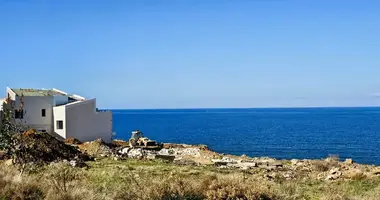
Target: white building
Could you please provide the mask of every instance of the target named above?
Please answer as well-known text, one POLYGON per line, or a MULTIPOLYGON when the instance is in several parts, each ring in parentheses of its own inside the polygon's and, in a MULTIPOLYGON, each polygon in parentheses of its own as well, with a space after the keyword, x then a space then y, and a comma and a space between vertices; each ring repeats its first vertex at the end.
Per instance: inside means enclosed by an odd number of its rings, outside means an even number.
POLYGON ((56 89, 15 89, 7 88, 7 96, 5 101, 8 105, 8 98, 13 106, 15 118, 18 122, 25 125, 29 128, 34 128, 39 131, 43 132, 47 132, 62 139, 75 138, 81 141, 89 141, 101 138, 106 142, 110 142, 112 137, 112 111, 99 111, 96 107, 96 99, 89 99, 76 95, 71 95, 56 89), (22 111, 18 109, 22 107, 22 111))

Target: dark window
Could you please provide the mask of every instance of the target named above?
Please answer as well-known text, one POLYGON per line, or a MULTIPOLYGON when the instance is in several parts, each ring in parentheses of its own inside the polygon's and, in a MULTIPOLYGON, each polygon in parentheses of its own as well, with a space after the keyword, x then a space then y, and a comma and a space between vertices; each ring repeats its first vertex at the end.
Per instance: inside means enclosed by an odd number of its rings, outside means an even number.
POLYGON ((42 117, 46 117, 46 109, 42 109, 42 114, 41 112, 42 116, 42 117))
POLYGON ((23 119, 24 112, 22 111, 24 110, 15 110, 15 118, 18 119, 23 119))
POLYGON ((46 130, 41 130, 42 133, 46 133, 46 130))
POLYGON ((57 121, 57 129, 63 129, 63 121, 61 120, 59 121, 57 121))

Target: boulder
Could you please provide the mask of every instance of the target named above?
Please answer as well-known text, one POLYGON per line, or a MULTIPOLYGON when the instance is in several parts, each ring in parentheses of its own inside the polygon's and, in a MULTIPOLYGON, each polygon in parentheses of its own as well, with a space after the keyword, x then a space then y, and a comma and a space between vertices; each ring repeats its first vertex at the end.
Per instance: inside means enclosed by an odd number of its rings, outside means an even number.
POLYGON ((269 161, 268 166, 283 167, 283 163, 280 161, 273 161, 275 162, 270 162, 269 161))
POLYGON ((353 160, 351 159, 345 159, 344 163, 347 164, 353 164, 353 160))
POLYGON ((347 171, 346 171, 344 175, 344 177, 349 179, 356 180, 364 179, 367 176, 359 169, 351 169, 347 171))
POLYGON ((378 176, 380 176, 380 167, 375 167, 377 168, 373 169, 372 174, 378 176))
POLYGON ((140 148, 136 148, 138 149, 132 149, 127 153, 129 154, 127 154, 129 158, 142 158, 143 156, 143 150, 140 148))
POLYGON ((336 168, 332 168, 329 172, 329 174, 326 179, 327 180, 335 180, 341 177, 342 173, 339 168, 335 167, 336 168))
POLYGON ((211 161, 217 166, 231 164, 236 164, 239 162, 236 160, 228 157, 224 157, 221 159, 212 159, 211 161))
POLYGON ((124 155, 128 154, 129 150, 131 149, 129 148, 123 148, 117 152, 120 153, 118 154, 124 155))
POLYGON ((162 149, 157 153, 160 155, 176 155, 177 153, 174 149, 170 148, 172 149, 164 149, 166 148, 162 149))
POLYGON ((227 166, 235 168, 237 168, 241 169, 246 170, 254 168, 258 166, 257 163, 251 162, 238 162, 240 163, 232 164, 227 164, 227 166))
POLYGON ((7 160, 3 163, 7 166, 12 166, 14 164, 12 159, 9 159, 7 160))
POLYGON ((291 162, 292 165, 297 165, 299 162, 299 160, 297 159, 292 159, 291 162))

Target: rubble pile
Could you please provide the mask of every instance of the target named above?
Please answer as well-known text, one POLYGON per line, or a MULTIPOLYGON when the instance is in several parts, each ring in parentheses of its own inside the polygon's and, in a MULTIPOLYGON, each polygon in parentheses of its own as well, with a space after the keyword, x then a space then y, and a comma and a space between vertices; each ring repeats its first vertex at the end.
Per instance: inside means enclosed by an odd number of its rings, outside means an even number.
POLYGON ((74 147, 67 145, 63 142, 59 140, 47 133, 40 133, 33 129, 31 129, 18 136, 19 144, 16 148, 18 156, 23 159, 23 162, 28 162, 38 164, 43 164, 63 160, 76 160, 81 162, 89 160, 89 158, 87 155, 83 154, 74 147))
POLYGON ((72 145, 78 145, 83 143, 78 140, 79 139, 73 138, 69 138, 65 140, 64 139, 64 143, 72 145))
POLYGON ((128 141, 120 140, 114 140, 113 139, 112 144, 119 147, 129 147, 130 146, 128 141))
POLYGON ((77 146, 82 153, 87 154, 93 157, 108 157, 114 155, 114 151, 111 147, 111 146, 107 144, 101 139, 97 139, 97 140, 89 142, 86 142, 77 146))
POLYGON ((201 149, 196 147, 183 147, 181 148, 165 148, 161 149, 158 153, 160 155, 166 155, 183 156, 200 156, 200 153, 201 149))

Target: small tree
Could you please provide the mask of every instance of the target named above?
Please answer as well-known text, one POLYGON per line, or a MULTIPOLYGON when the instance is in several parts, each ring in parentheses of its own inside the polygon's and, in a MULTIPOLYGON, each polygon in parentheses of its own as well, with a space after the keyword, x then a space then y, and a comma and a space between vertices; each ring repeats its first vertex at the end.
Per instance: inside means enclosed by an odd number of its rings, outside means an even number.
MULTIPOLYGON (((12 101, 9 96, 3 104, 3 108, 1 121, 0 126, 0 149, 5 151, 11 155, 14 151, 17 144, 16 134, 20 133, 24 128, 21 124, 17 124, 15 119, 14 116, 14 107, 15 107, 12 101)), ((18 109, 19 112, 23 112, 23 96, 21 99, 21 103, 18 109)))
POLYGON ((14 124, 13 113, 10 107, 12 107, 9 102, 9 97, 3 104, 2 120, 0 128, 0 149, 7 151, 9 154, 12 149, 14 143, 14 139, 13 135, 15 132, 15 128, 14 124))

